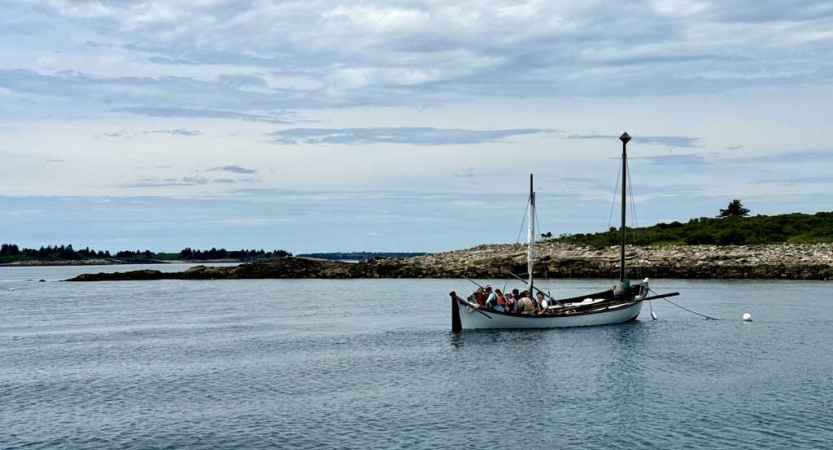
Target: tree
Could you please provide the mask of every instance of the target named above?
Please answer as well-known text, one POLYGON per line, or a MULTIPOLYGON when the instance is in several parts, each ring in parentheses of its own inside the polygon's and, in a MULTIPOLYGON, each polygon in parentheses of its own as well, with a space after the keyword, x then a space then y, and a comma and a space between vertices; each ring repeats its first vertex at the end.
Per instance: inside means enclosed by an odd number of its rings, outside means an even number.
POLYGON ((749 215, 750 210, 744 207, 739 199, 733 199, 729 204, 726 209, 720 209, 719 217, 745 217, 749 215))

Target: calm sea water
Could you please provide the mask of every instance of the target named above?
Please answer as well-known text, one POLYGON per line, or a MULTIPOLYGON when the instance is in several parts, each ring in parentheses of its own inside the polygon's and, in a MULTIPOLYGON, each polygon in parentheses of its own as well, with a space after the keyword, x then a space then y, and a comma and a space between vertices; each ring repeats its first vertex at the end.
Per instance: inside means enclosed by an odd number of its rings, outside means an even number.
MULTIPOLYGON (((809 282, 654 281, 656 291, 681 290, 675 302, 724 320, 708 321, 659 301, 653 305, 661 320, 650 321, 647 305, 637 323, 582 329, 450 333, 449 290, 469 291, 466 280, 274 280, 125 282, 78 284, 52 281, 89 271, 121 270, 125 268, 0 268, 0 448, 115 449, 119 448, 212 449, 249 448, 331 449, 466 448, 653 448, 830 449, 833 433, 833 284, 809 282), (752 312, 755 322, 742 323, 742 313, 752 312)), ((577 295, 609 285, 611 280, 571 280, 539 283, 561 296, 577 295)))

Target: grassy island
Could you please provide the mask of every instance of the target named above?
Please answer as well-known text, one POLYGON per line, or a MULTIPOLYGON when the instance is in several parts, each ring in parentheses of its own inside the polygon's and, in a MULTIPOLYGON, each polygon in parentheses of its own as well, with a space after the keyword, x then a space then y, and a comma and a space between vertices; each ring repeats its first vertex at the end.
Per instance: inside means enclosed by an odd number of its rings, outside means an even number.
MULTIPOLYGON (((833 242, 833 212, 820 212, 812 215, 797 213, 769 216, 760 215, 751 217, 735 216, 712 218, 704 217, 691 219, 686 223, 677 222, 661 223, 652 226, 633 229, 627 228, 628 242, 643 245, 742 245, 829 243, 833 242)), ((620 234, 618 228, 612 228, 605 232, 582 234, 564 234, 551 240, 561 243, 583 245, 600 248, 619 244, 620 234)))

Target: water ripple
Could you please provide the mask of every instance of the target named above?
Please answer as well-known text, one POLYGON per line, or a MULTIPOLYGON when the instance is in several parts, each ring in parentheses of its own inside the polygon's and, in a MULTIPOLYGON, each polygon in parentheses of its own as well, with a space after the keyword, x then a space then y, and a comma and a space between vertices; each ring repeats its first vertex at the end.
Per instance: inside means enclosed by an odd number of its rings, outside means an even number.
MULTIPOLYGON (((808 302, 825 296, 827 284, 791 283, 761 287, 761 283, 667 282, 687 294, 680 299, 712 314, 730 317, 753 310, 757 321, 748 325, 737 320, 705 321, 656 304, 662 319, 601 328, 450 333, 446 292, 461 288, 452 280, 369 280, 365 281, 253 280, 247 281, 70 284, 66 283, 31 284, 0 297, 0 449, 111 449, 115 448, 204 449, 243 448, 352 449, 475 448, 479 449, 575 447, 593 449, 671 448, 731 448, 736 449, 827 448, 833 437, 833 361, 826 357, 833 342, 833 308, 808 302), (711 293, 732 291, 732 300, 716 299, 711 293), (792 309, 781 308, 783 298, 796 299, 792 309), (298 296, 321 300, 304 306, 298 296), (391 292, 408 293, 392 299, 391 292)), ((587 288, 589 281, 551 282, 551 288, 570 293, 587 288)), ((23 283, 25 276, 0 272, 0 279, 23 283)))

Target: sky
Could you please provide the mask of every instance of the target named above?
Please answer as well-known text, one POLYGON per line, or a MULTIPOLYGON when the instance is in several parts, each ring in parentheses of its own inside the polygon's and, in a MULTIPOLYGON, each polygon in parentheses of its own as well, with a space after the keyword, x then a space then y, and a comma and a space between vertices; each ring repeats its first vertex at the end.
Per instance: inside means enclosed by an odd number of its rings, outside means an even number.
POLYGON ((529 173, 535 173, 539 231, 555 234, 601 231, 616 225, 615 191, 623 131, 634 137, 628 147, 636 226, 715 215, 736 197, 755 214, 831 211, 833 157, 829 123, 833 110, 833 4, 829 0, 635 1, 410 0, 392 1, 169 0, 0 0, 0 241, 31 247, 59 243, 98 249, 265 248, 304 252, 337 251, 445 251, 483 243, 517 242, 527 198, 529 173))

